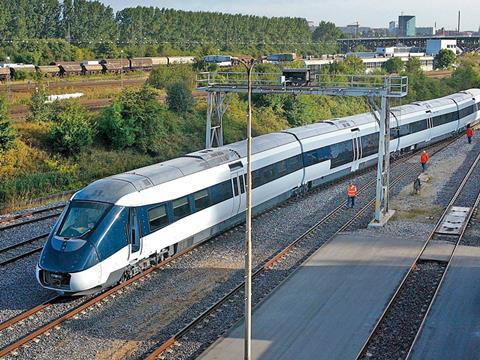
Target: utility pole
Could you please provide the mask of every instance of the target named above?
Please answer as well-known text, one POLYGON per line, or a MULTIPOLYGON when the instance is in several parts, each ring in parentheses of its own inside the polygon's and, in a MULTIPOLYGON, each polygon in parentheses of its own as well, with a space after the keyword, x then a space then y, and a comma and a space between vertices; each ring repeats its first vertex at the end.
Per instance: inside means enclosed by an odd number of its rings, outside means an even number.
POLYGON ((251 317, 252 307, 252 248, 252 169, 251 165, 252 151, 252 75, 254 66, 263 58, 247 60, 237 59, 240 63, 244 65, 247 71, 248 79, 247 91, 248 103, 247 143, 247 187, 246 194, 247 198, 246 211, 246 226, 245 249, 245 312, 244 345, 244 360, 251 360, 251 354, 252 321, 251 317))

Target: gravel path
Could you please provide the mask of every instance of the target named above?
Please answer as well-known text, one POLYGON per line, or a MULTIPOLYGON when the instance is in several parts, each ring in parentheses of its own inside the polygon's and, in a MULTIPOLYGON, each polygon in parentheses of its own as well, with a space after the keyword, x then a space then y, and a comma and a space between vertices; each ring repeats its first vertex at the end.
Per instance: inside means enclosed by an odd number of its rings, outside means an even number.
MULTIPOLYGON (((243 278, 243 225, 203 245, 191 253, 177 260, 167 268, 153 273, 146 280, 137 283, 84 314, 77 320, 68 321, 48 336, 42 336, 39 342, 19 351, 17 358, 56 359, 80 359, 96 357, 100 359, 141 358, 157 343, 174 333, 225 293, 243 278)), ((347 180, 336 184, 263 214, 254 221, 254 243, 255 263, 265 260, 289 243, 344 200, 347 180)), ((293 267, 311 251, 312 244, 317 246, 329 236, 326 232, 319 238, 313 238, 311 242, 293 252, 272 271, 279 280, 277 281, 269 275, 269 280, 259 287, 266 289, 257 292, 259 297, 271 290, 272 286, 285 277, 293 267)), ((399 233, 406 231, 417 232, 420 228, 410 219, 398 219, 390 229, 399 233)), ((451 149, 445 150, 438 157, 449 161, 460 148, 457 142, 451 149)), ((235 321, 235 316, 230 316, 226 319, 219 315, 220 330, 235 321)), ((374 174, 365 174, 355 179, 358 188, 372 178, 374 174)), ((363 228, 371 219, 371 213, 367 213, 354 228, 363 228)), ((397 193, 403 188, 410 188, 415 176, 404 180, 403 184, 393 193, 397 193)), ((178 358, 186 358, 198 353, 200 345, 178 358)), ((25 308, 28 302, 23 299, 18 307, 25 308)), ((360 195, 357 208, 362 207, 362 199, 360 195)), ((432 158, 431 172, 437 159, 432 158)), ((3 307, 8 308, 10 298, 3 307)), ((432 222, 427 220, 425 226, 432 222)))

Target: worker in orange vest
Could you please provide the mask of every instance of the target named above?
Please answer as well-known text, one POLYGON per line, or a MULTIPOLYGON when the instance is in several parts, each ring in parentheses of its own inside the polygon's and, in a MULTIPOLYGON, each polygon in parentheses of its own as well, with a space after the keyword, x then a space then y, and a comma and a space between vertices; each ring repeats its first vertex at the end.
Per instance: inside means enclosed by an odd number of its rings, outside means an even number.
POLYGON ((420 162, 422 166, 422 171, 425 171, 426 169, 427 162, 429 161, 429 157, 428 153, 424 150, 421 155, 420 158, 420 162))
POLYGON ((356 186, 352 183, 350 183, 347 188, 348 203, 350 208, 353 208, 355 203, 355 198, 357 194, 357 190, 356 186))
POLYGON ((469 123, 467 126, 467 128, 466 133, 469 145, 470 144, 471 144, 474 133, 473 129, 471 127, 469 123))

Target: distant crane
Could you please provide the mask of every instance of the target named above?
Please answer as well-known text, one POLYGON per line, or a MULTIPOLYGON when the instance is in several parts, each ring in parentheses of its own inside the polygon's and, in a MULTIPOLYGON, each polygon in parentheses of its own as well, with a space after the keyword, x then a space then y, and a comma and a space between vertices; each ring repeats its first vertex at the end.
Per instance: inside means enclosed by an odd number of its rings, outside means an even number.
POLYGON ((358 37, 359 29, 359 23, 360 22, 356 21, 352 24, 348 25, 349 27, 353 27, 354 25, 355 29, 355 32, 354 37, 356 38, 358 37))

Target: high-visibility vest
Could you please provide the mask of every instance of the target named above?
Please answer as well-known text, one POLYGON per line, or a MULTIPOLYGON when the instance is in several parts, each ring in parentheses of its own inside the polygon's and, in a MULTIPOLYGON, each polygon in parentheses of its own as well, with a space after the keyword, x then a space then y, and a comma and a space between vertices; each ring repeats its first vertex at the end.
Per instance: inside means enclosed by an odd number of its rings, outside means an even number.
POLYGON ((349 185, 347 189, 347 193, 348 197, 355 197, 357 193, 357 189, 355 185, 349 185))
POLYGON ((474 133, 472 128, 467 128, 466 133, 467 137, 473 137, 473 135, 474 133))
POLYGON ((420 159, 420 160, 422 164, 426 164, 428 162, 429 158, 427 153, 422 153, 420 159))

